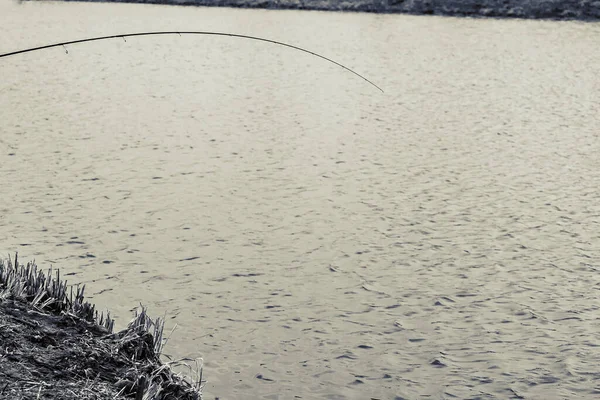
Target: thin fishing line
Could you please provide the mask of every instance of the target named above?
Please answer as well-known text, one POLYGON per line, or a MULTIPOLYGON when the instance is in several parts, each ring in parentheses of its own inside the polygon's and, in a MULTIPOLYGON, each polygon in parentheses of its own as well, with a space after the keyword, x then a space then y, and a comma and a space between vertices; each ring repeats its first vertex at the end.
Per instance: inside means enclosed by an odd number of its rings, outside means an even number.
POLYGON ((148 32, 130 33, 106 36, 94 37, 51 44, 47 45, 24 49, 7 53, 0 54, 0 58, 61 46, 66 49, 66 45, 103 40, 119 38, 125 39, 127 37, 143 36, 162 35, 203 35, 222 36, 255 40, 283 46, 304 52, 320 58, 332 63, 354 74, 378 89, 384 93, 383 89, 362 75, 347 67, 342 64, 322 55, 306 49, 290 44, 274 40, 254 36, 238 34, 207 31, 164 31, 162 32, 148 32))

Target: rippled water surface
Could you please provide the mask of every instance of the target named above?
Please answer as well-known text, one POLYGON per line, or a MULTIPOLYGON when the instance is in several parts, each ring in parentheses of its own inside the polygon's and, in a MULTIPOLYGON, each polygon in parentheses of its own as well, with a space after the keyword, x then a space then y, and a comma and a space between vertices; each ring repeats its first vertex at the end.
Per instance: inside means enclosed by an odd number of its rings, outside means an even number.
POLYGON ((149 30, 210 30, 255 35, 303 46, 356 69, 384 88, 384 94, 347 72, 318 58, 283 47, 232 38, 178 36, 133 38, 57 48, 0 59, 0 252, 19 252, 21 259, 59 267, 72 283, 86 283, 90 298, 124 324, 140 301, 155 315, 168 314, 168 329, 178 324, 165 350, 175 357, 204 357, 207 399, 468 399, 591 399, 600 397, 600 26, 593 23, 485 20, 286 11, 260 11, 82 3, 4 3, 0 4, 0 52, 90 36, 149 30))

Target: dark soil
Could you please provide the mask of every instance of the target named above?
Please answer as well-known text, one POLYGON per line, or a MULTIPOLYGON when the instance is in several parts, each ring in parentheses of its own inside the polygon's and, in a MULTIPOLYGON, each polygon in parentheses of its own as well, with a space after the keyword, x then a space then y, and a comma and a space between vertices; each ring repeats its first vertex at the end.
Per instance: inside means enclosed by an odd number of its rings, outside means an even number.
MULTIPOLYGON (((128 331, 111 334, 104 328, 69 315, 54 315, 38 312, 22 301, 5 300, 0 302, 0 399, 96 399, 101 400, 135 398, 138 393, 140 398, 147 387, 148 379, 161 364, 153 349, 153 340, 150 333, 134 334, 128 331)), ((168 395, 158 397, 165 399, 188 399, 197 398, 182 390, 174 382, 168 395)))
MULTIPOLYGON (((384 13, 402 13, 424 15, 470 16, 475 17, 497 17, 543 19, 600 20, 600 0, 86 0, 90 1, 123 2, 160 4, 234 7, 249 8, 326 10, 331 11, 354 11, 384 13)), ((87 1, 85 0, 65 0, 69 1, 87 1)))
POLYGON ((21 301, 7 300, 0 303, 0 399, 82 399, 121 399, 126 397, 118 395, 120 390, 116 384, 118 371, 127 371, 127 364, 119 357, 112 357, 109 349, 115 345, 105 329, 77 318, 39 313, 21 301))
POLYGON ((19 265, 15 255, 15 263, 0 261, 0 400, 48 399, 57 400, 73 400, 77 399, 114 400, 131 399, 142 400, 200 400, 200 388, 201 376, 195 383, 173 373, 169 365, 162 364, 159 354, 161 348, 163 325, 160 318, 153 321, 148 317, 144 308, 135 317, 123 331, 111 333, 113 324, 110 318, 98 317, 94 312, 94 306, 84 301, 83 294, 84 288, 77 288, 75 298, 57 271, 56 277, 37 270, 36 264, 19 265))

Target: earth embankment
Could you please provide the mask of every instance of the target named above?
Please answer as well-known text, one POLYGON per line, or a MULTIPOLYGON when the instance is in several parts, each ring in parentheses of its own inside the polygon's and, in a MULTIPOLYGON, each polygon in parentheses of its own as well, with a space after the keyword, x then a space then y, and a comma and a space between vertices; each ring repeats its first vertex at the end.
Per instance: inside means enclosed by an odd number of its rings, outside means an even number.
POLYGON ((235 7, 246 8, 321 10, 332 11, 352 11, 382 13, 401 13, 421 15, 437 15, 483 17, 498 17, 538 19, 600 20, 600 0, 532 0, 528 1, 514 0, 351 0, 344 1, 334 0, 101 0, 107 2, 122 2, 158 4, 235 7))

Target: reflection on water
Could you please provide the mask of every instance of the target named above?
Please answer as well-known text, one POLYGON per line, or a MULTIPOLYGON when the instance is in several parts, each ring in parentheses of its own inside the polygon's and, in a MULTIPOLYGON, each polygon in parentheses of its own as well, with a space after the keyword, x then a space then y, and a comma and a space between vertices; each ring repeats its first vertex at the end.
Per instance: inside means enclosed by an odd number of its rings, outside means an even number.
POLYGON ((205 357, 206 398, 400 399, 429 398, 597 398, 600 354, 598 312, 600 205, 599 185, 600 31, 597 24, 213 9, 108 4, 12 3, 1 5, 0 52, 80 37, 146 30, 218 30, 274 38, 316 51, 352 67, 384 88, 384 95, 350 74, 315 57, 266 44, 226 38, 173 37, 118 40, 38 52, 2 60, 0 90, 1 251, 20 251, 20 258, 60 267, 72 282, 85 282, 99 308, 108 307, 123 324, 140 301, 157 315, 166 312, 178 326, 166 349, 174 356, 205 357))

